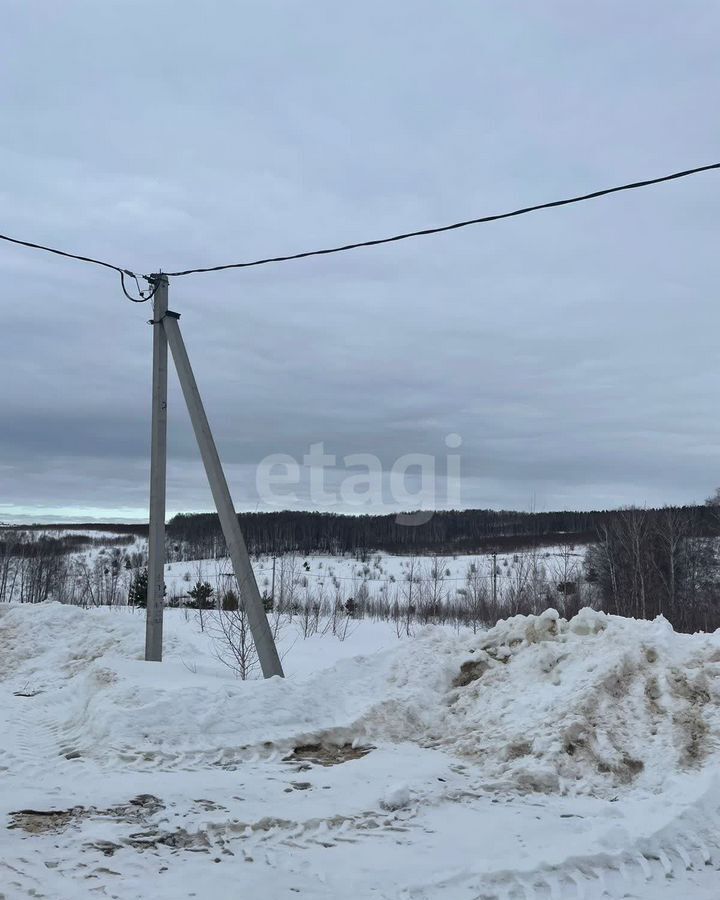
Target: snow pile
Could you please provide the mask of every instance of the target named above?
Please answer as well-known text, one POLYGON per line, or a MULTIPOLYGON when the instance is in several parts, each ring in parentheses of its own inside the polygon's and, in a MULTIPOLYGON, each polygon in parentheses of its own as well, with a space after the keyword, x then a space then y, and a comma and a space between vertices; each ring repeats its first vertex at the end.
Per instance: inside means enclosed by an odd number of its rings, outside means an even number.
POLYGON ((349 657, 318 671, 324 658, 331 660, 338 651, 350 652, 350 640, 343 645, 335 639, 301 641, 292 632, 285 637, 287 679, 239 681, 218 661, 212 639, 199 629, 196 617, 175 609, 166 611, 163 664, 148 664, 143 661, 145 615, 122 609, 83 609, 52 604, 0 606, 0 655, 7 687, 33 694, 33 711, 52 720, 52 735, 61 741, 65 754, 94 761, 111 769, 119 763, 167 769, 206 764, 231 765, 257 758, 283 755, 302 745, 364 743, 361 722, 384 696, 392 679, 397 650, 349 657), (307 676, 291 676, 297 670, 310 670, 307 676))
POLYGON ((456 688, 444 697, 445 715, 433 743, 478 760, 486 778, 525 789, 570 792, 614 793, 624 785, 656 790, 674 773, 702 768, 714 756, 716 766, 720 725, 720 635, 677 635, 666 620, 635 621, 584 609, 568 622, 551 609, 538 616, 518 616, 501 622, 477 639, 455 680, 456 688))
POLYGON ((388 789, 379 803, 382 809, 389 811, 395 811, 409 806, 411 802, 411 793, 407 785, 399 784, 388 789))
POLYGON ((568 622, 551 609, 538 616, 516 616, 471 639, 430 628, 409 643, 371 658, 376 671, 375 703, 338 736, 360 733, 367 742, 411 741, 469 759, 479 789, 555 792, 612 797, 630 789, 658 792, 675 775, 717 766, 720 746, 720 631, 712 635, 677 635, 666 620, 633 621, 585 609, 568 622))
MULTIPOLYGON (((53 719, 52 733, 68 758, 81 757, 111 769, 120 763, 166 770, 204 764, 234 766, 251 759, 281 757, 300 745, 377 746, 410 741, 422 747, 442 750, 471 764, 476 788, 609 795, 633 788, 656 792, 675 774, 717 765, 720 724, 720 635, 676 635, 664 619, 649 622, 621 619, 586 609, 567 623, 552 609, 539 616, 515 616, 474 637, 432 627, 388 649, 338 660, 327 668, 281 680, 238 682, 216 660, 207 637, 177 610, 166 616, 166 660, 161 666, 142 662, 144 617, 122 610, 81 610, 56 604, 12 606, 0 611, 3 677, 12 677, 13 689, 37 692, 32 708, 53 719)), ((317 667, 317 648, 300 640, 291 649, 285 663, 291 674, 295 655, 312 652, 317 667)))

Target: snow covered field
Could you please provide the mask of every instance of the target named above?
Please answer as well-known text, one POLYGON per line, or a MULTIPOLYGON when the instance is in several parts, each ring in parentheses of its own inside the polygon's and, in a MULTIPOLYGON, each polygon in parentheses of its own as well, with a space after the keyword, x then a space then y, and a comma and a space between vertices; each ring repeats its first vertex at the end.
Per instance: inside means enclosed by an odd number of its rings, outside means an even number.
MULTIPOLYGON (((380 551, 341 555, 289 553, 275 557, 264 555, 251 559, 260 592, 269 595, 275 585, 275 597, 303 601, 309 597, 330 602, 337 598, 359 597, 386 602, 406 603, 409 583, 432 585, 432 596, 453 600, 467 586, 468 574, 473 570, 473 580, 491 591, 493 562, 496 566, 495 590, 500 598, 542 578, 549 584, 582 582, 582 565, 587 546, 569 543, 564 546, 546 546, 519 552, 456 554, 395 555, 380 551)), ((147 564, 147 539, 140 536, 79 529, 61 530, 48 528, 32 533, 33 538, 88 538, 88 546, 64 551, 68 564, 60 591, 51 592, 49 597, 83 605, 112 605, 125 601, 134 573, 147 564)), ((189 548, 168 546, 168 562, 164 568, 168 601, 188 602, 188 593, 198 581, 209 582, 217 595, 228 589, 227 575, 231 572, 231 563, 227 558, 177 560, 178 548, 184 554, 189 548)), ((5 580, 15 586, 0 592, 0 601, 20 600, 23 583, 33 579, 18 577, 5 580)))
MULTIPOLYGON (((303 588, 307 586, 314 595, 322 592, 329 597, 338 589, 345 597, 355 595, 362 585, 370 598, 393 595, 412 578, 416 581, 438 581, 443 593, 452 597, 466 584, 469 567, 474 565, 481 577, 490 585, 493 557, 488 553, 407 556, 373 552, 367 554, 364 560, 351 555, 335 556, 320 554, 288 554, 275 558, 276 594, 281 583, 303 588)), ((168 597, 183 596, 197 580, 208 581, 215 589, 232 568, 229 559, 205 559, 170 563, 164 568, 168 597)), ((564 547, 543 547, 534 551, 534 563, 545 571, 546 577, 556 581, 571 580, 579 576, 586 548, 583 544, 564 547)), ((498 590, 502 592, 504 583, 529 577, 531 566, 529 553, 503 553, 496 556, 498 590)), ((273 570, 273 557, 263 556, 253 560, 253 569, 261 592, 271 593, 273 570)))
POLYGON ((476 898, 718 898, 720 894, 720 635, 676 635, 665 621, 635 622, 585 610, 568 624, 552 613, 511 619, 477 635, 434 626, 399 641, 391 624, 361 621, 343 642, 328 634, 302 640, 288 628, 282 636, 286 680, 238 681, 217 659, 207 632, 200 633, 195 614, 167 610, 163 664, 143 663, 144 618, 126 608, 84 610, 57 604, 0 606, 0 780, 0 896, 63 898, 379 898, 472 900, 476 898))

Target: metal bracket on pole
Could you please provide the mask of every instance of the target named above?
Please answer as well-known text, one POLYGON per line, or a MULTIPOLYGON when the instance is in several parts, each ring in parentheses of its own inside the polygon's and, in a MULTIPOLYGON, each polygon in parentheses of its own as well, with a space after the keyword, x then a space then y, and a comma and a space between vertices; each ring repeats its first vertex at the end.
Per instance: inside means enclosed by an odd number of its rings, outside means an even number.
MULTIPOLYGON (((168 357, 167 338, 163 327, 154 327, 153 333, 152 419, 151 446, 150 502, 149 515, 147 598, 145 660, 150 661, 161 661, 162 655, 164 592, 166 484, 167 412, 167 373, 168 357)), ((156 288, 154 295, 154 319, 160 323, 167 314, 168 298, 168 280, 166 276, 159 274, 153 277, 156 288)))
POLYGON ((162 318, 162 327, 154 330, 156 334, 162 332, 167 338, 172 354, 220 521, 238 585, 241 601, 245 608, 264 677, 283 676, 282 666, 262 602, 250 560, 212 434, 179 327, 177 314, 168 313, 166 306, 161 317, 156 306, 156 318, 162 318))
POLYGON ((181 314, 170 310, 166 310, 164 314, 157 319, 148 320, 148 324, 153 326, 161 324, 164 318, 168 316, 172 318, 179 319, 181 314))

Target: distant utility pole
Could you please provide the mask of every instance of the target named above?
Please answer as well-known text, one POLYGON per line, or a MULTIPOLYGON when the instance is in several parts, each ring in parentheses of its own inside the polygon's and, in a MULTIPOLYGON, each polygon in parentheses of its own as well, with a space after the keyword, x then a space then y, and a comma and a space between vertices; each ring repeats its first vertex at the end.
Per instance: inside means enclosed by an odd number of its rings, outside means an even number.
POLYGON ((275 601, 275 583, 276 561, 276 557, 273 553, 272 577, 271 594, 272 603, 274 609, 275 601))
POLYGON ((162 625, 163 601, 165 492, 167 349, 169 344, 221 525, 237 582, 241 600, 245 608, 264 677, 283 676, 282 666, 262 602, 250 560, 231 497, 179 326, 179 315, 167 309, 167 277, 160 274, 155 277, 158 289, 155 295, 154 342, 153 411, 149 561, 146 649, 146 660, 160 660, 162 652, 162 625), (155 573, 157 579, 151 582, 151 573, 155 573))
POLYGON ((495 608, 497 600, 497 551, 492 551, 492 558, 493 562, 492 567, 492 595, 493 609, 495 608))

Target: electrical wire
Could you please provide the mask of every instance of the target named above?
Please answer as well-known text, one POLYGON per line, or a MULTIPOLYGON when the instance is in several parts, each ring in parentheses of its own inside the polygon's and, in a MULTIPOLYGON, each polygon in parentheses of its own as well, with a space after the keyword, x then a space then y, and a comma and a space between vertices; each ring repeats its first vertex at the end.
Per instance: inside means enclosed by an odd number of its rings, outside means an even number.
POLYGON ((436 234, 476 225, 524 215, 533 212, 577 203, 620 192, 632 190, 682 178, 695 174, 720 168, 720 163, 713 163, 659 177, 599 190, 573 197, 525 207, 511 211, 462 221, 447 225, 408 232, 386 237, 342 245, 324 249, 313 250, 282 256, 270 257, 247 262, 232 263, 165 273, 170 277, 175 277, 240 268, 252 267, 338 253, 361 248, 397 242, 411 238, 436 234))
POLYGON ((121 288, 127 299, 134 303, 141 303, 146 302, 152 298, 157 290, 158 285, 157 281, 151 291, 143 291, 140 287, 138 279, 134 273, 124 270, 120 270, 121 288), (139 297, 137 298, 132 296, 127 290, 125 282, 125 275, 128 275, 134 278, 138 289, 139 297))
POLYGON ((12 243, 33 249, 37 249, 64 257, 105 267, 126 275, 134 277, 134 273, 130 270, 105 261, 82 255, 76 254, 32 242, 22 240, 5 235, 0 234, 0 239, 12 243))
POLYGON ((109 262, 84 255, 76 254, 33 242, 23 240, 6 235, 0 234, 0 240, 32 249, 41 250, 59 256, 91 264, 110 269, 119 273, 122 291, 131 302, 138 303, 146 302, 152 298, 157 288, 156 283, 152 291, 142 291, 137 276, 132 270, 124 268, 109 262), (125 276, 131 277, 135 280, 138 290, 139 298, 133 297, 126 289, 125 276))
MULTIPOLYGON (((471 226, 519 216, 538 211, 574 204, 620 192, 632 190, 683 178, 692 175, 720 168, 720 162, 688 169, 656 178, 629 183, 568 198, 525 207, 508 212, 483 216, 446 225, 402 233, 391 236, 281 256, 269 257, 246 262, 238 262, 165 273, 169 277, 174 277, 252 267, 338 253, 361 248, 393 243, 412 238, 443 233, 471 226)), ((151 300, 158 288, 159 280, 151 275, 140 275, 152 286, 151 290, 141 290, 136 272, 103 260, 0 234, 0 240, 32 249, 36 249, 66 258, 107 268, 119 273, 123 292, 130 301, 140 303, 151 300), (125 276, 133 278, 137 285, 139 297, 133 297, 127 290, 125 276)))

